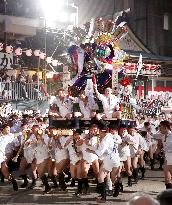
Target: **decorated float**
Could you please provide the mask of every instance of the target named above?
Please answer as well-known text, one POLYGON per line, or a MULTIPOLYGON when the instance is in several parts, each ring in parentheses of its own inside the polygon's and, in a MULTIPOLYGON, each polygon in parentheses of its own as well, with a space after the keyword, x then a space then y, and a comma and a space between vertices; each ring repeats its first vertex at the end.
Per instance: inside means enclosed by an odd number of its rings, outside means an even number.
MULTIPOLYGON (((93 85, 97 83, 98 92, 103 93, 105 88, 111 87, 113 91, 113 94, 117 95, 120 99, 120 111, 122 111, 122 119, 123 123, 129 124, 134 122, 134 116, 133 114, 136 107, 136 103, 135 96, 132 95, 132 86, 124 65, 124 61, 127 60, 128 56, 125 51, 121 49, 118 45, 128 33, 126 22, 122 22, 117 25, 115 21, 98 18, 99 19, 93 20, 89 23, 88 30, 87 34, 81 44, 77 44, 73 43, 68 49, 68 54, 70 58, 70 66, 75 73, 75 76, 71 79, 70 84, 70 91, 73 96, 78 96, 79 93, 84 90, 87 96, 90 95, 91 99, 95 99, 93 85)), ((101 106, 99 101, 99 112, 101 112, 101 106)), ((115 119, 105 119, 108 120, 117 120, 115 119)), ((75 110, 77 109, 75 104, 75 110)))

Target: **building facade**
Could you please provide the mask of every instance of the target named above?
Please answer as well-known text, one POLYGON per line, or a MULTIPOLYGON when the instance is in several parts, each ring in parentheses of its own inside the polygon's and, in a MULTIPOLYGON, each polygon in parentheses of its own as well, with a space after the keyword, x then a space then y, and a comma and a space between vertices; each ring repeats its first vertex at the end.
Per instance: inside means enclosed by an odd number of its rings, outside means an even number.
POLYGON ((128 22, 129 26, 137 36, 143 43, 145 45, 152 51, 152 53, 161 55, 166 56, 172 56, 172 48, 171 44, 172 40, 172 0, 76 0, 76 3, 78 3, 79 11, 79 23, 82 24, 87 21, 94 17, 94 18, 98 17, 115 18, 117 14, 121 12, 129 9, 124 18, 128 22))
POLYGON ((170 0, 118 0, 114 0, 114 11, 115 13, 130 8, 130 13, 129 11, 126 15, 126 20, 127 20, 130 27, 141 41, 150 49, 153 53, 165 56, 172 56, 172 48, 171 44, 172 40, 172 1, 170 0))

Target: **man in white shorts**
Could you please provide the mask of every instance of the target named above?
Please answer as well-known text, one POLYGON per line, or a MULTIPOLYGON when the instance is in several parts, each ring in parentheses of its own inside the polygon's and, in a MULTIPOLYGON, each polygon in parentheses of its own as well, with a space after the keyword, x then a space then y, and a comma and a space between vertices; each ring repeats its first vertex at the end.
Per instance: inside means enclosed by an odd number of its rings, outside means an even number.
POLYGON ((71 99, 66 95, 64 90, 62 89, 61 88, 58 92, 58 94, 51 104, 56 104, 59 109, 59 112, 56 113, 57 117, 60 117, 70 119, 72 118, 72 112, 73 104, 71 99))
MULTIPOLYGON (((165 177, 168 175, 172 175, 172 134, 169 121, 165 120, 160 122, 160 132, 164 135, 163 146, 164 144, 165 160, 165 167, 164 171, 165 177)), ((166 185, 167 190, 168 188, 172 188, 172 187, 171 183, 169 183, 167 184, 166 185)), ((168 180, 171 182, 171 179, 168 180)), ((170 178, 172 177, 170 176, 169 176, 170 178)))
POLYGON ((12 175, 9 172, 7 164, 10 158, 14 148, 13 141, 14 143, 14 135, 10 133, 10 128, 7 123, 2 126, 2 132, 0 138, 0 168, 2 173, 4 177, 10 181, 13 185, 14 192, 18 190, 18 186, 16 181, 12 175))
MULTIPOLYGON (((101 196, 101 198, 98 198, 97 201, 100 202, 105 202, 106 200, 106 186, 105 181, 104 181, 110 171, 114 179, 115 179, 117 175, 120 168, 120 159, 118 151, 118 144, 115 142, 112 134, 108 133, 107 134, 105 130, 100 130, 100 135, 101 141, 97 149, 91 150, 88 147, 87 151, 95 154, 103 159, 103 162, 100 168, 99 174, 98 175, 99 189, 101 196)), ((113 179, 111 178, 112 179, 112 183, 114 183, 113 179)))

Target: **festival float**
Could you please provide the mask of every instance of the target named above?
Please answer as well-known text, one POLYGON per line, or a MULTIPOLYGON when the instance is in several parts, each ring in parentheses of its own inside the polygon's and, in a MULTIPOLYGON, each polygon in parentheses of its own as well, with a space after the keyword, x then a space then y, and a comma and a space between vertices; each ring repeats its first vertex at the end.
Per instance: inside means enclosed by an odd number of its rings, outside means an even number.
MULTIPOLYGON (((92 19, 89 25, 87 34, 81 44, 77 44, 73 43, 68 49, 68 54, 70 58, 70 66, 75 72, 75 76, 71 79, 70 84, 70 93, 72 93, 72 96, 78 96, 79 93, 84 90, 87 96, 88 94, 93 99, 95 99, 93 85, 96 84, 99 92, 102 93, 106 87, 111 87, 113 91, 113 94, 117 95, 120 99, 120 111, 122 111, 122 120, 124 124, 128 125, 134 122, 134 116, 133 114, 136 107, 136 102, 135 97, 132 96, 132 86, 127 74, 124 65, 124 61, 127 60, 128 56, 124 50, 120 49, 119 44, 128 33, 126 22, 122 22, 117 25, 114 21, 100 18, 94 20, 92 19)), ((78 106, 74 104, 74 110, 77 111, 78 110, 78 106)), ((101 106, 99 101, 99 113, 101 110, 101 106)), ((111 119, 105 119, 109 121, 117 119, 111 119)))

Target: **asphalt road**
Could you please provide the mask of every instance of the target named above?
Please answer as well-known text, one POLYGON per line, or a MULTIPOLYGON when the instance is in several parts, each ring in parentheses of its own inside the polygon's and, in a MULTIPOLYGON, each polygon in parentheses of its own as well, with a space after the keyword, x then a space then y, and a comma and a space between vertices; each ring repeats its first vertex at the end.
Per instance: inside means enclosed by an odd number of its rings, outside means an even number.
MULTIPOLYGON (((18 192, 14 192, 10 183, 9 182, 1 183, 0 181, 0 204, 8 204, 19 205, 23 204, 28 205, 34 204, 37 205, 41 204, 42 205, 51 205, 55 204, 64 205, 71 205, 75 204, 75 205, 79 204, 84 205, 93 205, 97 204, 94 198, 98 195, 94 191, 95 184, 90 183, 90 190, 92 193, 78 197, 72 195, 75 193, 76 188, 70 188, 72 187, 67 188, 67 192, 63 192, 56 190, 52 190, 49 194, 43 195, 41 184, 41 182, 39 182, 37 187, 33 190, 21 189, 20 188, 18 192)), ((165 189, 164 183, 163 172, 158 170, 153 171, 147 170, 145 180, 141 180, 136 184, 131 187, 127 187, 127 180, 125 177, 123 180, 124 188, 124 192, 120 194, 117 198, 113 198, 112 196, 108 196, 106 204, 109 205, 113 204, 118 205, 125 205, 126 203, 133 194, 137 192, 144 192, 151 195, 151 196, 156 197, 157 194, 165 189)), ((23 181, 18 180, 19 186, 23 181)))

